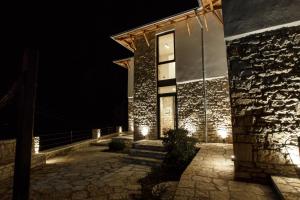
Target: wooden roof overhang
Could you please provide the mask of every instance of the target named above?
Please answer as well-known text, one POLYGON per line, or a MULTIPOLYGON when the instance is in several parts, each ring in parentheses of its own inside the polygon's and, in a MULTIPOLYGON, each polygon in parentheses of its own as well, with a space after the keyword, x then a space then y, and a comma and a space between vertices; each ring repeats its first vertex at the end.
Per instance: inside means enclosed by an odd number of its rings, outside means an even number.
POLYGON ((132 59, 132 57, 127 58, 113 61, 113 63, 114 63, 126 69, 130 69, 130 62, 132 59))
POLYGON ((199 24, 203 29, 204 26, 207 31, 208 27, 207 21, 205 15, 208 13, 212 13, 223 26, 223 19, 221 10, 222 6, 222 0, 200 0, 202 5, 199 9, 199 7, 165 18, 133 29, 111 36, 111 38, 126 48, 133 52, 137 49, 134 42, 134 38, 137 36, 143 36, 148 46, 149 44, 146 34, 150 32, 155 31, 167 26, 174 24, 178 22, 185 21, 187 22, 187 28, 190 35, 188 20, 190 18, 196 17, 199 24), (199 17, 199 16, 203 16, 203 20, 199 17))

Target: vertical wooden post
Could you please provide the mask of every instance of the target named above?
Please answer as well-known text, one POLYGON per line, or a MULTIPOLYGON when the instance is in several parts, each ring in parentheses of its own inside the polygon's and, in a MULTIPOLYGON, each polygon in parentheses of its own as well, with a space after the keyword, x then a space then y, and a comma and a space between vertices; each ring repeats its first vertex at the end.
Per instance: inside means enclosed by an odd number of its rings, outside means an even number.
POLYGON ((16 144, 15 166, 14 173, 13 200, 29 200, 30 180, 30 171, 31 161, 32 145, 32 141, 34 126, 34 117, 35 105, 37 81, 38 63, 38 57, 39 57, 37 49, 33 49, 27 48, 24 52, 22 64, 22 77, 19 90, 18 125, 16 144))

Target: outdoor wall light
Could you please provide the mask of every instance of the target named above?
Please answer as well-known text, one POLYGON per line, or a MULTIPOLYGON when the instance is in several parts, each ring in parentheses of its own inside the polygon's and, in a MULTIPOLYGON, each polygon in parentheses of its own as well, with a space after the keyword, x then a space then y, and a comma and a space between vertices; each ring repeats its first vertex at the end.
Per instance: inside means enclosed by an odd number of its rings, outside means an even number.
POLYGON ((149 127, 147 126, 142 126, 141 129, 141 133, 144 137, 148 135, 149 133, 149 127))
POLYGON ((235 159, 235 155, 231 155, 231 160, 234 161, 235 159))
POLYGON ((300 166, 300 162, 299 147, 299 143, 297 146, 293 145, 286 145, 286 149, 293 164, 299 167, 300 166))
POLYGON ((122 126, 119 126, 118 129, 118 133, 122 133, 122 126))
POLYGON ((217 132, 218 132, 218 135, 222 138, 223 142, 224 144, 225 142, 226 137, 227 139, 228 134, 226 128, 219 128, 217 132))
POLYGON ((100 139, 101 135, 101 129, 97 129, 97 139, 100 139))
POLYGON ((34 151, 37 155, 39 153, 40 145, 40 137, 34 137, 34 151))
POLYGON ((196 132, 196 128, 193 124, 189 123, 186 123, 184 127, 184 130, 185 128, 188 132, 188 135, 186 136, 192 137, 192 135, 196 132))

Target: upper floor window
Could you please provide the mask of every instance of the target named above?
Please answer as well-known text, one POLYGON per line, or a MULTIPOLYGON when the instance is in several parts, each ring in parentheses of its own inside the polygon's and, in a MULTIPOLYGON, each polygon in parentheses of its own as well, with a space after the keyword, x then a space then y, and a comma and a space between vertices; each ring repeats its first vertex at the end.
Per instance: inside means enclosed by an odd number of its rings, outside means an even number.
POLYGON ((174 41, 174 32, 168 32, 170 33, 163 34, 158 36, 158 79, 159 81, 163 80, 174 79, 176 78, 175 69, 175 60, 174 41))
POLYGON ((158 62, 160 63, 169 61, 173 61, 175 59, 174 52, 174 34, 172 31, 171 33, 160 35, 158 38, 158 62))

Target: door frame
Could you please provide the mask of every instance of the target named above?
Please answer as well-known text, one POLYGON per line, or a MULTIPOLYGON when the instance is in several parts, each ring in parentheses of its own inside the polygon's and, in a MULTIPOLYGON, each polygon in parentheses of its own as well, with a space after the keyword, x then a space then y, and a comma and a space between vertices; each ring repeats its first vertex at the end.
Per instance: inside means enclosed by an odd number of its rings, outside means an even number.
MULTIPOLYGON (((174 110, 175 108, 174 123, 174 128, 177 129, 178 127, 178 117, 177 100, 177 93, 167 93, 165 94, 158 94, 157 97, 157 135, 158 139, 162 139, 163 137, 162 138, 162 133, 160 132, 161 124, 160 117, 161 119, 160 114, 160 110, 161 112, 160 105, 160 97, 172 97, 176 98, 174 100, 175 105, 173 106, 175 106, 174 110)), ((176 89, 177 91, 177 88, 176 89)))

